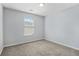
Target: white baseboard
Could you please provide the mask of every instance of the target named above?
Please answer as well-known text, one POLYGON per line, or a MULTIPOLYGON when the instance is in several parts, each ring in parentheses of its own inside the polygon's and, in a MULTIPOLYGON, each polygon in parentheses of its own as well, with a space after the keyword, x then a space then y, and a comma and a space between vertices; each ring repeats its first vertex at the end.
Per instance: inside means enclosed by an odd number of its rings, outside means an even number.
POLYGON ((51 40, 45 39, 51 42, 53 42, 57 44, 61 45, 74 49, 79 51, 79 48, 76 48, 66 44, 59 42, 51 40))
POLYGON ((4 45, 4 47, 7 47, 17 45, 27 43, 39 40, 42 40, 42 38, 38 39, 29 41, 20 42, 8 45, 4 45))
MULTIPOLYGON (((45 39, 49 41, 52 42, 56 43, 57 44, 65 46, 76 50, 79 50, 79 48, 76 48, 63 43, 51 40, 46 39, 47 38, 43 38, 41 39, 37 39, 40 40, 45 39)), ((38 40, 30 40, 32 41, 22 42, 21 42, 9 45, 4 45, 4 47, 12 46, 22 44, 31 42, 36 41, 38 40)), ((1 53, 2 51, 4 49, 1 49, 1 53)))

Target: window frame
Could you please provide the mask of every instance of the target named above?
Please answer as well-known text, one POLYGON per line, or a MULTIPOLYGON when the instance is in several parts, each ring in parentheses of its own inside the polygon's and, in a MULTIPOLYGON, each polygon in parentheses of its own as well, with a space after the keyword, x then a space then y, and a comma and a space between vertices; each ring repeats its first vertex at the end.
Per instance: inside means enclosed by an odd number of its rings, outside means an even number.
MULTIPOLYGON (((34 26, 34 21, 33 18, 30 16, 33 21, 32 25, 27 25, 24 23, 24 29, 26 28, 28 28, 30 27, 33 28, 33 32, 31 34, 25 34, 25 30, 24 30, 24 36, 30 36, 33 35, 35 26, 34 26)), ((31 19, 28 17, 27 18, 31 19)), ((25 19, 25 18, 24 19, 25 19)), ((25 22, 25 21, 24 22, 25 22)))

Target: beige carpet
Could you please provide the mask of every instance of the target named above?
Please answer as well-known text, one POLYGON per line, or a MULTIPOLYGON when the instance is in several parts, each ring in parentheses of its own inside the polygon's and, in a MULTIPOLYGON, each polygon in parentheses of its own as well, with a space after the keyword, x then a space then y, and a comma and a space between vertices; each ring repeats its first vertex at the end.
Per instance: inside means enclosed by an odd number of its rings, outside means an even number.
POLYGON ((29 43, 19 45, 5 48, 4 49, 2 53, 2 56, 79 56, 79 51, 66 47, 59 45, 55 43, 52 43, 48 41, 44 40, 41 40, 37 41, 29 43))

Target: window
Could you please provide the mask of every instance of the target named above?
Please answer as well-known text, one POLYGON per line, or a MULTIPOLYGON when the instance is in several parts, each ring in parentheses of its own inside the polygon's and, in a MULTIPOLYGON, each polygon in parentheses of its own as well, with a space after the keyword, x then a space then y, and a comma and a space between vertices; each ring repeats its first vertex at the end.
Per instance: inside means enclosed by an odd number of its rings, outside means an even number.
POLYGON ((31 16, 27 16, 29 17, 25 17, 24 20, 24 35, 27 36, 28 35, 32 35, 34 32, 34 21, 31 16))

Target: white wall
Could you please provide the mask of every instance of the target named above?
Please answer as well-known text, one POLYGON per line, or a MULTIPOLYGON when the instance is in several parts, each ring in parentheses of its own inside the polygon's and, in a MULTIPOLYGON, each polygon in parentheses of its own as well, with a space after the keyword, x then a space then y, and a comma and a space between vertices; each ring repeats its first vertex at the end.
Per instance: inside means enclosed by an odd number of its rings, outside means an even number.
POLYGON ((0 55, 3 49, 3 9, 1 3, 0 6, 0 55))
POLYGON ((79 48, 79 6, 74 6, 76 7, 69 8, 54 15, 53 15, 52 11, 46 18, 46 22, 45 20, 46 24, 45 22, 45 28, 46 30, 45 31, 46 39, 50 41, 56 42, 57 43, 62 44, 69 47, 75 48, 79 48))
POLYGON ((37 40, 43 39, 44 35, 44 18, 45 17, 36 15, 23 12, 11 9, 5 8, 4 8, 3 12, 4 10, 4 23, 3 21, 4 25, 4 46, 10 46, 23 43, 29 42, 37 40), (24 36, 24 20, 25 16, 32 16, 32 17, 35 22, 35 31, 33 35, 29 36, 24 36))

